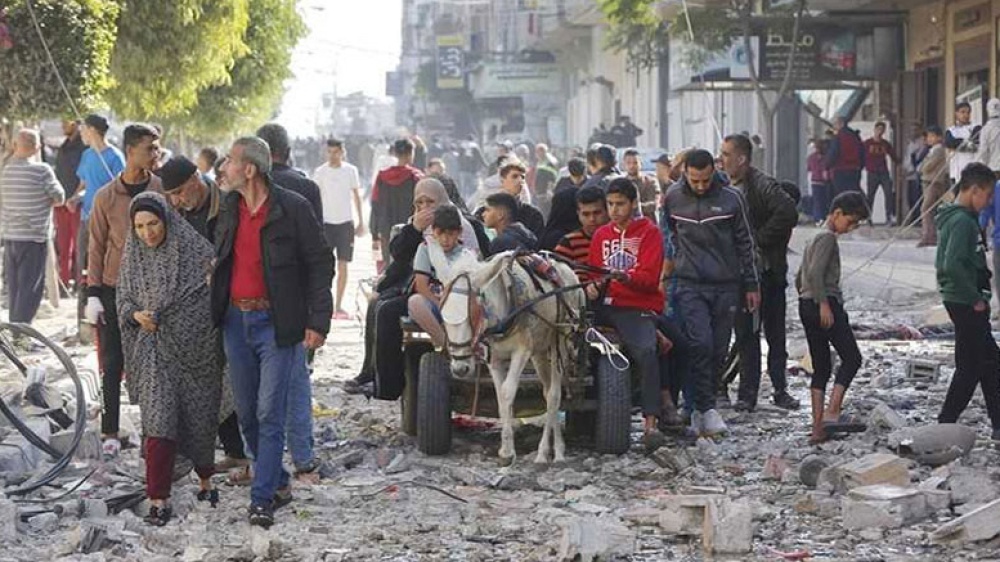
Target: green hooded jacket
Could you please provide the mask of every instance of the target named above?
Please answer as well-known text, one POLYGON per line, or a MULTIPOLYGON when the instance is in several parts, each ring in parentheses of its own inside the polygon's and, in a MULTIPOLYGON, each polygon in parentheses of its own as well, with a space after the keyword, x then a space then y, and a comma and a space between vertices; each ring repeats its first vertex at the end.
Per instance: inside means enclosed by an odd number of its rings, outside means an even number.
POLYGON ((974 211, 956 204, 943 205, 937 212, 935 221, 938 233, 938 241, 935 265, 938 285, 943 301, 969 305, 974 305, 979 301, 990 302, 991 293, 990 286, 991 275, 986 262, 986 242, 974 211))

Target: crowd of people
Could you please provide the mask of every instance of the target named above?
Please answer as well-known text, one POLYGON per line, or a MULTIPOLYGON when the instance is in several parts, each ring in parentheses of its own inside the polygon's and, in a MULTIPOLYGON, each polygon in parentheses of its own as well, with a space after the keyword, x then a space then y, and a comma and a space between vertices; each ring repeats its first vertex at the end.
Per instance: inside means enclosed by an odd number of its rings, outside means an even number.
MULTIPOLYGON (((119 419, 123 371, 130 401, 140 407, 150 525, 165 525, 173 515, 169 500, 174 466, 179 455, 189 459, 201 482, 198 499, 215 505, 219 498, 210 476, 223 469, 234 483, 250 484, 249 523, 269 528, 276 510, 292 501, 291 483, 319 480, 313 447, 310 377, 314 351, 323 345, 333 320, 349 320, 343 299, 357 238, 369 232, 381 271, 366 310, 363 365, 344 390, 395 401, 405 389, 402 316, 410 316, 440 348, 445 342, 440 309, 442 271, 467 252, 482 260, 499 253, 549 251, 576 265, 596 321, 615 329, 634 367, 643 419, 643 443, 650 451, 665 444, 664 431, 683 428, 692 435, 721 439, 729 430, 718 410, 731 400, 721 371, 733 337, 741 358, 735 409, 750 413, 757 408, 762 368, 770 377, 774 405, 791 411, 801 407, 786 383, 786 323, 789 241, 798 221, 799 187, 771 177, 755 166, 757 143, 743 133, 726 136, 718 156, 699 148, 657 157, 655 178, 643 175, 637 150, 625 150, 621 170, 616 147, 598 142, 561 165, 547 147, 501 143, 493 166, 464 167, 460 154, 479 151, 473 140, 460 145, 401 137, 390 146, 394 163, 373 173, 368 221, 363 213, 363 180, 343 139, 326 139, 326 160, 307 173, 292 166, 292 142, 283 126, 271 122, 231 144, 224 156, 208 147, 194 157, 165 156, 160 129, 140 122, 124 128, 121 150, 107 143, 108 120, 92 114, 79 123, 68 122, 55 170, 35 160, 41 146, 37 130, 19 131, 13 157, 0 174, 0 220, 11 321, 30 323, 40 304, 50 230, 54 221, 60 279, 83 298, 82 317, 96 329, 103 388, 101 431, 105 456, 115 458, 123 446, 119 419), (295 470, 291 475, 282 464, 286 446, 295 470), (216 464, 216 437, 226 456, 216 464), (761 335, 769 346, 762 358, 761 335)), ((872 198, 881 187, 892 200, 887 158, 895 158, 881 125, 865 143, 840 118, 835 133, 810 164, 814 203, 823 226, 807 246, 793 282, 814 368, 811 386, 812 444, 865 427, 843 411, 845 394, 863 362, 844 306, 838 238, 871 217, 872 198), (830 396, 826 397, 833 366, 831 348, 841 357, 830 396), (870 183, 867 195, 857 186, 865 165, 870 183)), ((956 198, 937 212, 938 267, 942 296, 956 328, 956 371, 939 421, 956 421, 978 384, 983 385, 995 438, 1000 440, 1000 378, 989 323, 990 278, 979 220, 995 209, 993 152, 979 144, 987 165, 971 160, 954 172, 956 198)), ((935 141, 919 165, 920 180, 942 182, 927 166, 938 146, 964 134, 928 129, 926 137, 935 141)), ((999 100, 990 100, 991 122, 955 147, 960 154, 974 138, 1000 139, 999 100)), ((924 187, 924 198, 938 205, 937 187, 924 187)))

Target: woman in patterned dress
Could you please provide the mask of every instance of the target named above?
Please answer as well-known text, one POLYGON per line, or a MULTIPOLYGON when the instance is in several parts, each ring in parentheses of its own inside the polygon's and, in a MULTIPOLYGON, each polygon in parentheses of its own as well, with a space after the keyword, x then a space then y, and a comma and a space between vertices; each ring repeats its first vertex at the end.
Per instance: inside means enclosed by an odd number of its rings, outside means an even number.
POLYGON ((147 493, 151 507, 145 522, 160 526, 168 522, 173 512, 168 504, 175 458, 179 452, 193 461, 201 483, 198 499, 216 504, 219 496, 209 479, 214 472, 214 448, 222 388, 222 361, 217 334, 211 319, 209 277, 213 253, 211 246, 157 193, 143 193, 133 200, 130 210, 133 228, 125 246, 117 302, 128 378, 126 385, 133 403, 140 405, 145 448, 147 493))

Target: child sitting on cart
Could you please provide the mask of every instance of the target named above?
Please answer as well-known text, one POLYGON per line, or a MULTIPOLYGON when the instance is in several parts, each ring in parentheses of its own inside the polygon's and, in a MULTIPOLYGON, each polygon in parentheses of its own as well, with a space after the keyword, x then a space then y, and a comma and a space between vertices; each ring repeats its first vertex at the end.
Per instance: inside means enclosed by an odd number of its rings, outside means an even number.
POLYGON ((428 240, 420 245, 414 258, 413 267, 414 274, 413 292, 408 301, 408 314, 430 337, 435 347, 439 348, 445 345, 445 336, 440 309, 441 287, 441 279, 448 276, 445 270, 458 261, 465 254, 470 254, 465 259, 475 259, 475 255, 460 242, 463 230, 461 215, 456 207, 448 205, 439 207, 435 210, 432 225, 433 240, 428 240))

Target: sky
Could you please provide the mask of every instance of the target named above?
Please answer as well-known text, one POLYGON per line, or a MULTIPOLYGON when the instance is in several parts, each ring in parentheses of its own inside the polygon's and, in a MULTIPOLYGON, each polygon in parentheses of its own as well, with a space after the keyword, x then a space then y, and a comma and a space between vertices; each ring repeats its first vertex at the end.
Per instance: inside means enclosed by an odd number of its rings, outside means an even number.
POLYGON ((312 136, 323 93, 349 94, 360 90, 371 96, 384 97, 384 74, 398 65, 400 46, 401 0, 298 0, 298 6, 310 30, 293 52, 292 69, 296 76, 286 84, 287 89, 280 109, 279 121, 287 127, 292 136, 312 136))

